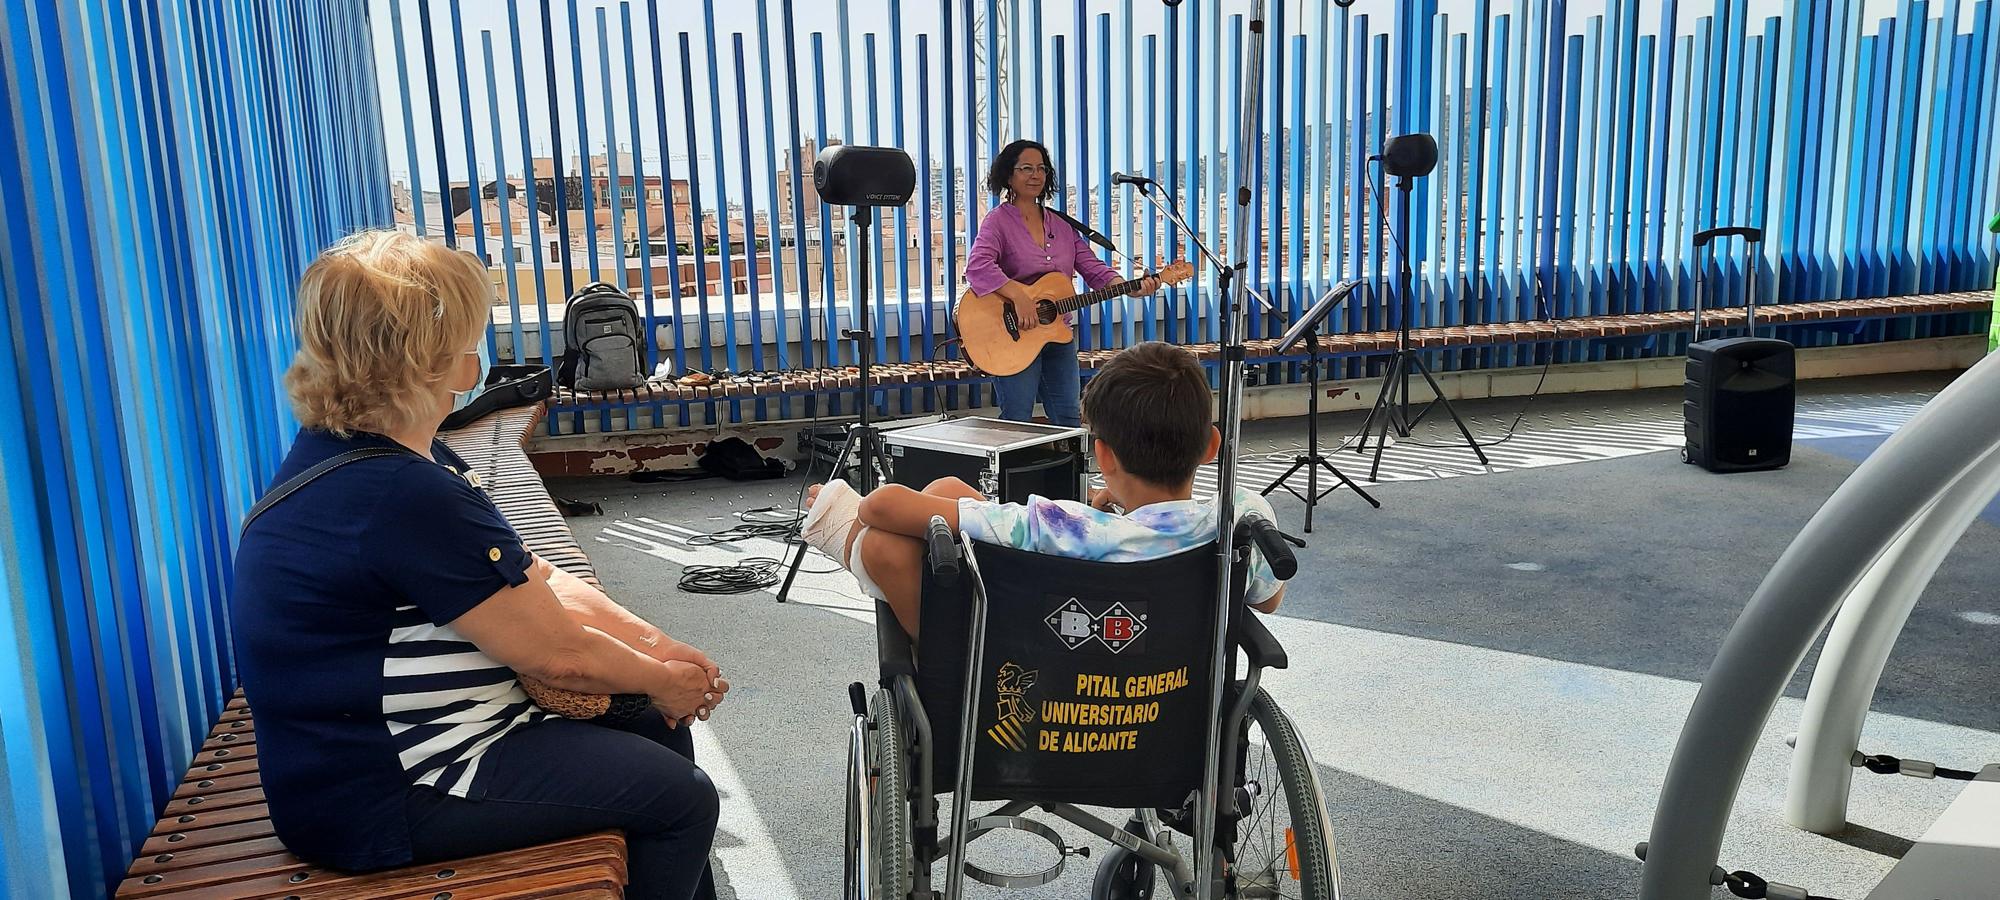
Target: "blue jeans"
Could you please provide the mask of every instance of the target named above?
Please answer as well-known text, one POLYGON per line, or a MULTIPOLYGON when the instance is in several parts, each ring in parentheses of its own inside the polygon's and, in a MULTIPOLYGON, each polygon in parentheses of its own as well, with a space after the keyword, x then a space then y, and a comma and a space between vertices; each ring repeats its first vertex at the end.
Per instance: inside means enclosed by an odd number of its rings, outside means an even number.
POLYGON ((707 861, 719 815, 718 794, 706 774, 694 765, 691 737, 687 728, 669 729, 662 715, 650 713, 622 729, 567 719, 553 719, 515 730, 491 746, 480 760, 488 786, 483 800, 456 798, 429 787, 412 786, 405 804, 415 862, 435 862, 510 850, 608 829, 626 831, 630 886, 625 896, 634 900, 712 900, 716 895, 707 861))
POLYGON ((1050 422, 1058 426, 1075 427, 1080 425, 1080 373, 1077 343, 1048 344, 1026 369, 1013 375, 998 378, 995 385, 1002 419, 1027 422, 1032 418, 1034 404, 1039 399, 1050 422))

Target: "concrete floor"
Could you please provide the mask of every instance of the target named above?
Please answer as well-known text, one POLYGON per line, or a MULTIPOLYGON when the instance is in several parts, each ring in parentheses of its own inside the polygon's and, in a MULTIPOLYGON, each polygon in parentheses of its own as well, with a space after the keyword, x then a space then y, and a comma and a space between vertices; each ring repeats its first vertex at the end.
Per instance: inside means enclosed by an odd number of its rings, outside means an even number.
MULTIPOLYGON (((1345 894, 1365 898, 1617 898, 1634 896, 1639 868, 1630 847, 1645 837, 1670 750, 1713 651, 1772 560, 1864 455, 1948 380, 1940 375, 1804 384, 1794 464, 1778 472, 1715 477, 1677 462, 1677 391, 1553 397, 1539 400, 1487 475, 1464 452, 1408 446, 1391 449, 1376 511, 1344 491, 1328 497, 1284 609, 1269 621, 1294 663, 1265 684, 1298 723, 1320 766, 1337 835, 1345 894)), ((760 483, 557 481, 557 496, 601 501, 607 515, 571 520, 607 585, 624 603, 720 660, 738 687, 697 739, 702 762, 726 793, 717 853, 734 896, 762 900, 835 896, 839 888, 847 683, 873 680, 873 619, 845 574, 806 574, 785 606, 768 591, 728 596, 691 596, 674 587, 682 565, 783 555, 775 540, 691 546, 688 537, 734 525, 739 509, 794 506, 802 480, 760 483)), ((2000 710, 1991 702, 2000 609, 2000 514, 1971 530, 1931 586, 1884 678, 1865 742, 1869 749, 1971 768, 2000 758, 2000 710)), ((1804 675, 1773 714, 1743 787, 1721 861, 1833 897, 1860 898, 1958 793, 1952 783, 1857 777, 1850 833, 1831 839, 1791 830, 1778 815, 1804 675)), ((1300 420, 1246 425, 1245 481, 1261 485, 1304 437, 1300 420)), ((1039 890, 1007 893, 975 885, 969 896, 1072 898, 1086 895, 1092 862, 1076 858, 1063 879, 1039 890)), ((980 853, 990 868, 1034 869, 1046 864, 1047 849, 997 838, 980 853)), ((1479 434, 1503 433, 1520 400, 1465 404, 1479 434)), ((1359 417, 1336 415, 1321 423, 1333 441, 1356 427, 1359 417)), ((1279 499, 1281 523, 1296 530, 1303 506, 1279 499)))

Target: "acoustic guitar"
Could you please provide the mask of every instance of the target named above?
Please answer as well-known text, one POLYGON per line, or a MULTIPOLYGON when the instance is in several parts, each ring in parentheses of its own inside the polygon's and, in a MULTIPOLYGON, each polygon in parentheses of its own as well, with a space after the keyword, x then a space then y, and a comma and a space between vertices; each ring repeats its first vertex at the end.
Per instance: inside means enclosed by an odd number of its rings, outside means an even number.
MULTIPOLYGON (((1075 293, 1073 277, 1052 271, 1026 286, 1034 302, 1025 308, 999 294, 976 295, 967 289, 953 316, 966 355, 982 372, 1005 377, 1025 370, 1047 344, 1073 341, 1075 332, 1063 316, 1096 303, 1128 295, 1137 289, 1143 279, 1129 280, 1082 294, 1075 293)), ((1155 274, 1162 286, 1182 283, 1193 277, 1195 269, 1189 262, 1181 261, 1170 264, 1155 274)))

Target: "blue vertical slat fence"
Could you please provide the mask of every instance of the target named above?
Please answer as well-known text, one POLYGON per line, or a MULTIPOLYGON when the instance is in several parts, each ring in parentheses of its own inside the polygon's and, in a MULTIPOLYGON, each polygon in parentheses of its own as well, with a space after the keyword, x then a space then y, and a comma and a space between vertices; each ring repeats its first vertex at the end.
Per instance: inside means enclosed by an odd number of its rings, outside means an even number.
MULTIPOLYGON (((381 109, 401 101, 377 95, 374 39, 362 0, 113 5, 0 0, 0 298, 0 508, 0 656, 0 896, 108 896, 234 684, 226 604, 235 524, 271 479, 294 425, 277 380, 293 353, 289 294, 305 262, 344 232, 394 221, 381 109)), ((416 189, 408 225, 429 232, 452 225, 429 218, 416 189)))

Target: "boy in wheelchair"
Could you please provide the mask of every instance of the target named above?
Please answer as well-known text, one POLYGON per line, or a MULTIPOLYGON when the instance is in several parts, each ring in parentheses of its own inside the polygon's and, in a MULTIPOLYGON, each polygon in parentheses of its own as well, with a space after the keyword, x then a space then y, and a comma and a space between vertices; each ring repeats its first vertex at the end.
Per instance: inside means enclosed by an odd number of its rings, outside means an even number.
MULTIPOLYGON (((885 485, 864 498, 839 478, 812 489, 811 507, 801 529, 806 542, 846 566, 868 596, 887 603, 905 632, 917 636, 927 527, 933 516, 971 539, 1056 556, 1106 562, 1133 562, 1169 556, 1217 539, 1215 506, 1191 498, 1195 470, 1215 457, 1221 436, 1212 422, 1211 393, 1206 374, 1195 357, 1180 347, 1149 341, 1123 351, 1097 371, 1082 398, 1083 415, 1106 487, 1093 493, 1090 504, 1033 497, 1026 505, 992 501, 957 478, 939 479, 920 492, 901 485, 885 485)), ((1252 569, 1244 600, 1263 613, 1274 611, 1283 598, 1283 585, 1260 556, 1252 569)), ((1236 508, 1277 520, 1264 496, 1238 489, 1236 508)))

